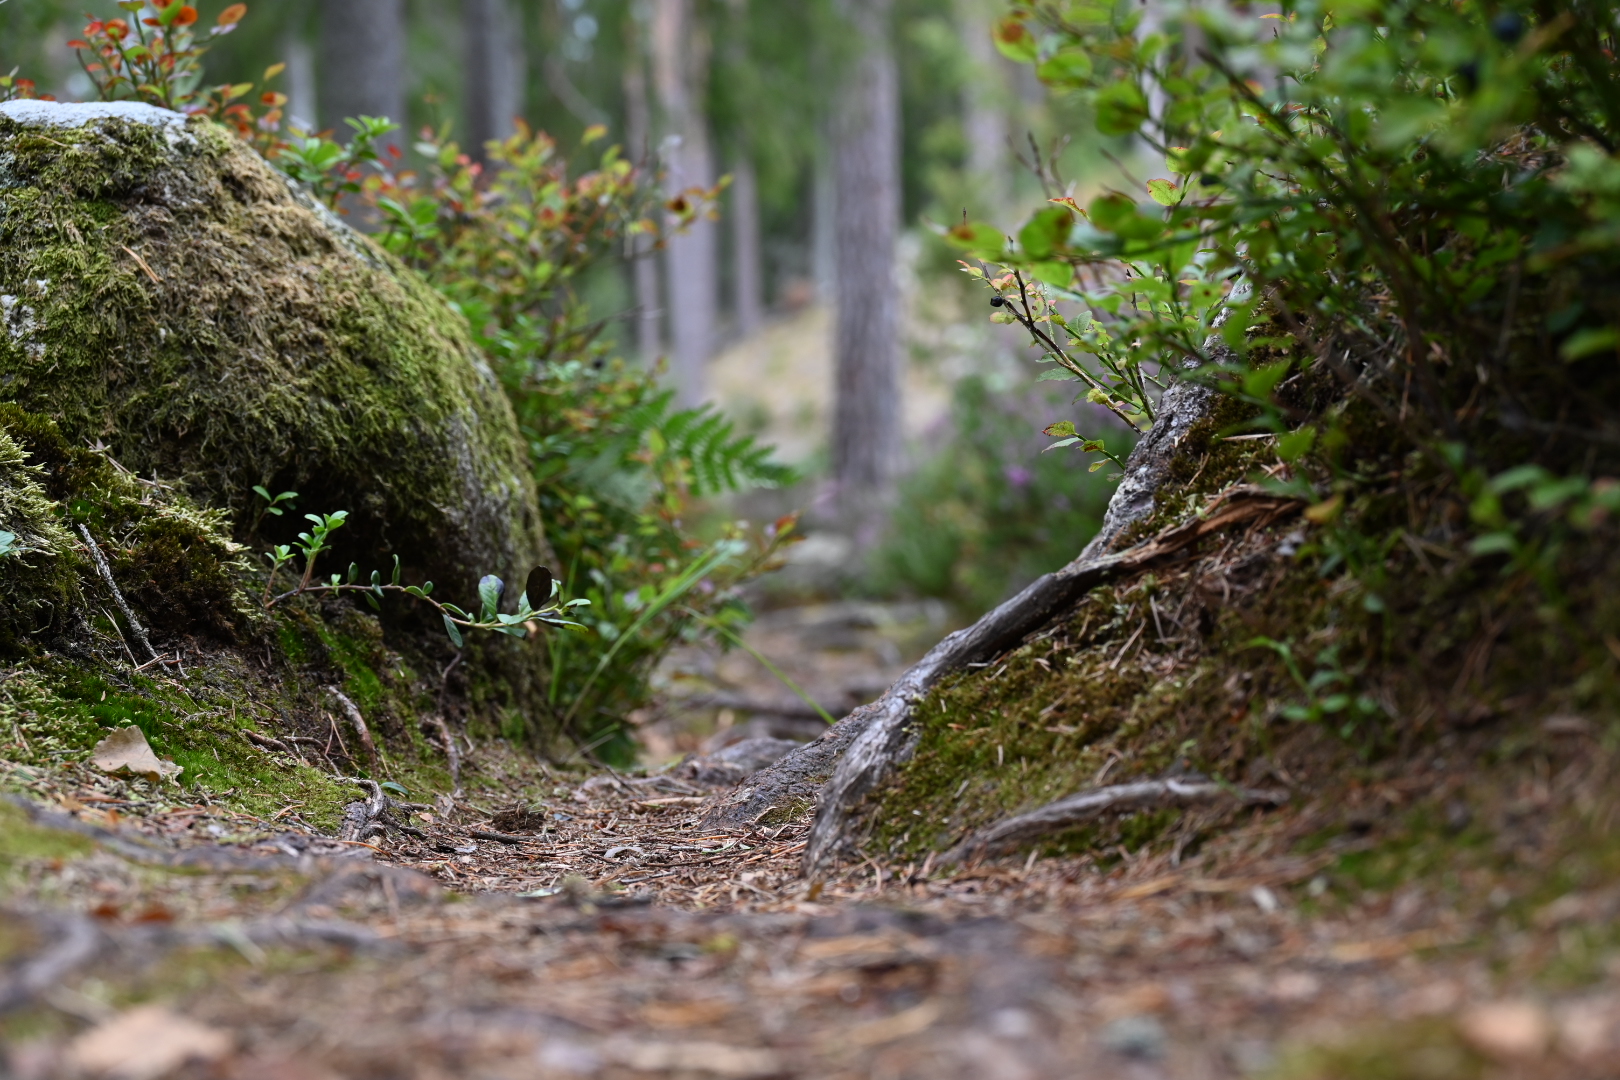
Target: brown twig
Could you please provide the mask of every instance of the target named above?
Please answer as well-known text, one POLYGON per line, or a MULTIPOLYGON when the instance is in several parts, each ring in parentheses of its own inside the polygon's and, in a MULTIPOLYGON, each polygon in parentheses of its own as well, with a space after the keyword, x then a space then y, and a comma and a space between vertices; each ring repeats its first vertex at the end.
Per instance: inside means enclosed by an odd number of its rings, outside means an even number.
POLYGON ((131 631, 146 651, 150 659, 154 661, 158 660, 158 655, 148 639, 146 631, 133 612, 113 578, 109 565, 86 525, 80 523, 77 527, 88 548, 99 574, 109 589, 115 602, 122 612, 131 631))

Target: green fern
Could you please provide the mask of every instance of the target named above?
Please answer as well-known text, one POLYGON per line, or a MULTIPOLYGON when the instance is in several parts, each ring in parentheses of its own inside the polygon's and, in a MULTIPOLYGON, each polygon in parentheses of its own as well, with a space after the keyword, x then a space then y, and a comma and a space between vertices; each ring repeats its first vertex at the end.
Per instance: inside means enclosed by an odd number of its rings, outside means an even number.
POLYGON ((736 434, 735 424, 709 404, 690 409, 673 410, 674 392, 665 390, 622 416, 627 441, 636 449, 649 448, 661 466, 684 461, 693 494, 701 496, 748 489, 781 487, 797 481, 795 470, 772 459, 772 447, 759 445, 753 436, 736 434))

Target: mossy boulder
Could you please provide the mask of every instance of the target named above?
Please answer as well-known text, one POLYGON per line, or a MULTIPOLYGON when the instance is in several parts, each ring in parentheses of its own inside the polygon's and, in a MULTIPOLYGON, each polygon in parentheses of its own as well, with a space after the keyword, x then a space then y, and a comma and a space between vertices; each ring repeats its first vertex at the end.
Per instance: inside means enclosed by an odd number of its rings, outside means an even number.
POLYGON ((16 651, 25 637, 52 636, 83 607, 74 544, 43 487, 42 469, 28 462, 29 453, 0 426, 0 656, 16 651))
POLYGON ((367 570, 399 554, 409 578, 433 578, 451 597, 468 598, 480 573, 518 577, 543 556, 545 544, 524 447, 504 392, 470 339, 463 318, 420 278, 341 222, 224 128, 148 106, 0 104, 0 395, 28 413, 50 418, 73 446, 103 444, 117 462, 143 476, 178 482, 202 505, 227 509, 242 541, 256 518, 253 485, 300 492, 295 513, 265 521, 256 542, 291 539, 304 511, 350 511, 331 569, 355 559, 367 570))

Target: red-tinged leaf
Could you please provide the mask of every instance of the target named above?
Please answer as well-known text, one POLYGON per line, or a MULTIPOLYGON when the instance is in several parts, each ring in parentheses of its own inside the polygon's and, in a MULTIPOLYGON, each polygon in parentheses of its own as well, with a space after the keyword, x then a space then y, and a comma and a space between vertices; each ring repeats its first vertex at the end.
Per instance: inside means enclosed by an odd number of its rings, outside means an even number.
POLYGON ((105 35, 115 41, 121 40, 126 37, 129 31, 128 23, 121 19, 114 19, 105 24, 105 35))
POLYGON ((155 27, 161 27, 163 24, 161 20, 156 18, 147 17, 141 20, 142 24, 145 25, 155 27))
POLYGON ((198 19, 198 13, 196 9, 189 5, 184 5, 180 10, 174 20, 174 24, 178 26, 187 26, 195 23, 198 19))
POLYGON ((88 42, 78 39, 74 39, 67 42, 67 47, 77 49, 86 49, 90 48, 88 42))
POLYGON ((85 36, 93 36, 102 32, 106 25, 100 20, 92 20, 86 24, 84 31, 85 36))
POLYGON ((1050 437, 1058 437, 1073 436, 1077 433, 1073 421, 1064 420, 1052 424, 1043 429, 1042 433, 1050 437))
POLYGON ((235 25, 247 14, 247 6, 244 2, 231 5, 221 12, 216 21, 218 26, 235 25))
POLYGON ((1022 19, 1015 17, 1008 17, 997 23, 993 31, 993 39, 999 51, 1012 60, 1019 62, 1032 62, 1037 56, 1036 39, 1022 19))
POLYGON ((288 100, 287 95, 278 92, 270 91, 262 94, 260 99, 262 104, 271 107, 279 107, 285 104, 288 100))

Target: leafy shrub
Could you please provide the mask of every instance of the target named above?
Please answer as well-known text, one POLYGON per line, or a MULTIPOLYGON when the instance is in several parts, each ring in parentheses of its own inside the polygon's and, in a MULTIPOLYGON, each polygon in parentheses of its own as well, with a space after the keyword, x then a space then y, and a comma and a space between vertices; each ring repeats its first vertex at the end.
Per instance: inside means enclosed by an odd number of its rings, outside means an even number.
MULTIPOLYGON (((466 313, 478 342, 491 356, 529 442, 549 539, 557 554, 566 594, 591 602, 577 615, 593 634, 552 638, 551 718, 612 759, 627 756, 631 745, 621 717, 645 700, 650 669, 675 642, 736 624, 747 616, 734 587, 773 564, 780 547, 794 537, 790 518, 748 538, 734 525, 706 544, 690 535, 684 522, 693 497, 790 480, 792 474, 710 408, 675 410, 656 373, 610 358, 603 328, 575 291, 582 277, 605 258, 617 257, 636 236, 660 238, 712 208, 717 191, 697 189, 663 200, 656 176, 627 162, 615 146, 604 149, 595 168, 575 175, 551 137, 522 125, 508 140, 488 144, 488 172, 441 133, 417 144, 431 164, 425 175, 379 172, 366 179, 363 194, 380 218, 379 241, 424 274, 466 313)), ((585 135, 585 148, 601 139, 600 128, 585 135)))
POLYGON ((1557 472, 1613 464, 1620 310, 1613 301, 1620 237, 1615 225, 1620 166, 1611 153, 1620 135, 1620 74, 1609 59, 1617 5, 1603 0, 1566 10, 1546 4, 1441 3, 1436 0, 1285 0, 1276 16, 1170 4, 1161 27, 1143 33, 1139 6, 1105 0, 1052 4, 1025 1, 995 31, 1003 52, 1032 63, 1049 86, 1086 95, 1104 134, 1138 135, 1166 157, 1174 175, 1147 181, 1145 199, 1108 191, 1084 207, 1064 198, 1037 213, 1010 244, 988 227, 965 224, 952 232, 959 243, 1017 276, 1003 287, 1010 313, 1040 338, 1063 377, 1083 382, 1085 395, 1151 421, 1155 372, 1184 365, 1268 407, 1262 425, 1289 434, 1283 456, 1300 458, 1334 422, 1279 405, 1274 390, 1293 364, 1266 351, 1275 347, 1332 372, 1404 440, 1476 490, 1490 473, 1532 455, 1557 472), (1148 105, 1155 87, 1167 101, 1157 112, 1148 105))
MULTIPOLYGON (((476 341, 488 353, 528 440, 549 538, 565 576, 560 593, 589 602, 586 634, 552 646, 551 717, 529 717, 536 730, 562 727, 609 758, 627 756, 630 742, 619 720, 646 697, 649 668, 678 639, 728 630, 747 617, 734 586, 772 565, 781 546, 795 538, 790 517, 750 536, 729 525, 708 543, 691 536, 684 522, 691 498, 707 493, 783 482, 791 474, 712 409, 674 410, 655 373, 610 358, 602 332, 609 323, 590 312, 575 289, 583 275, 647 237, 655 251, 668 233, 713 210, 718 189, 695 189, 664 199, 657 170, 633 166, 612 146, 577 176, 552 138, 525 127, 489 148, 490 170, 471 161, 444 131, 424 133, 416 148, 429 166, 419 174, 377 151, 380 138, 395 127, 385 118, 351 118, 354 135, 346 146, 321 133, 283 132, 283 95, 248 84, 202 85, 196 9, 180 2, 121 0, 131 19, 91 19, 73 46, 102 98, 139 100, 225 121, 277 166, 342 212, 370 215, 378 241, 426 277, 466 315, 476 341)), ((302 591, 351 592, 376 599, 397 583, 361 585, 352 574, 312 586, 314 533, 304 544, 302 591)), ((485 596, 480 616, 446 609, 446 631, 469 625, 515 630, 485 596)), ((209 36, 229 32, 247 11, 236 3, 223 12, 209 36)), ((0 84, 0 96, 31 95, 33 85, 12 75, 0 84)), ((600 140, 602 128, 587 130, 583 150, 600 140)), ((290 545, 271 561, 293 559, 290 545)))
POLYGON ((903 483, 890 535, 874 554, 870 582, 879 592, 897 591, 948 599, 965 613, 978 614, 1041 574, 1059 568, 1075 557, 1098 527, 1113 486, 1064 455, 1042 453, 1042 441, 1028 418, 1032 412, 1061 407, 1050 392, 997 393, 983 377, 970 376, 957 384, 949 421, 939 435, 928 440, 942 449, 903 483))

